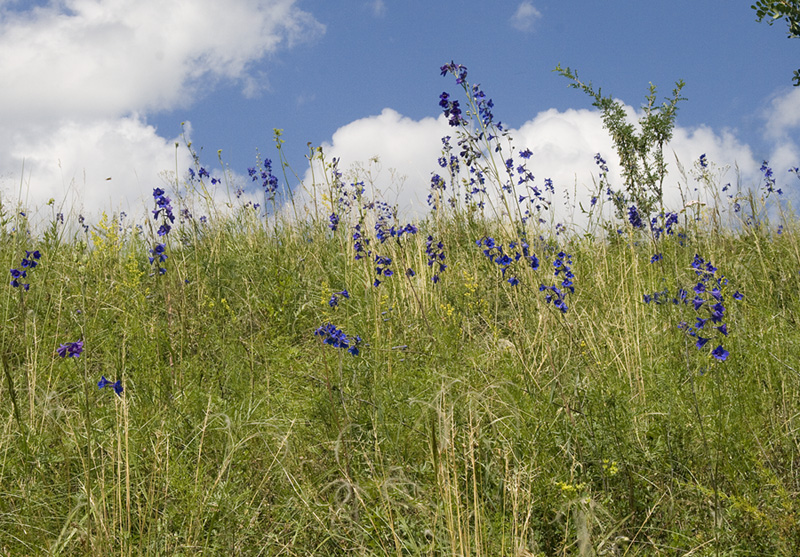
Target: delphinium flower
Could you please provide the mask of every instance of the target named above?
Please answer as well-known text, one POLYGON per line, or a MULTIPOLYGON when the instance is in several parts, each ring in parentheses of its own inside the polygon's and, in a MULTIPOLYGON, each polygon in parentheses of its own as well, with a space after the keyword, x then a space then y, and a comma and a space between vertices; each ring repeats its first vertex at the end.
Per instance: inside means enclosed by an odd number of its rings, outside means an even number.
MULTIPOLYGON (((494 106, 492 99, 486 97, 485 93, 480 88, 480 84, 474 84, 472 88, 473 96, 477 104, 479 116, 484 127, 489 126, 493 120, 493 115, 491 110, 494 106)), ((502 129, 501 125, 498 126, 502 129)))
POLYGON ((633 227, 633 228, 640 229, 644 228, 644 224, 641 216, 638 209, 635 205, 631 205, 628 209, 628 220, 633 227))
POLYGON ((164 274, 167 269, 160 264, 167 261, 166 246, 162 243, 157 243, 154 248, 150 249, 149 261, 152 266, 154 263, 159 274, 164 274))
POLYGON ((359 223, 354 226, 353 239, 353 246, 355 251, 355 255, 354 259, 357 260, 371 256, 371 250, 367 249, 371 241, 362 234, 362 223, 359 223))
POLYGON ((440 100, 439 104, 444 110, 444 114, 448 121, 450 126, 458 126, 466 122, 461 116, 462 113, 459 104, 459 100, 450 100, 448 92, 443 92, 440 96, 440 100))
POLYGON ((375 270, 377 277, 374 281, 373 286, 377 287, 383 282, 379 279, 382 277, 389 277, 393 275, 393 271, 390 267, 392 263, 392 259, 384 256, 376 255, 375 258, 375 270))
POLYGON ((397 209, 385 202, 381 201, 377 201, 367 205, 366 208, 375 210, 376 214, 376 223, 374 227, 376 233, 376 237, 382 244, 391 237, 400 238, 405 232, 415 234, 417 230, 415 226, 409 224, 403 227, 398 228, 393 224, 389 224, 396 219, 397 209))
POLYGON ((430 192, 427 198, 427 202, 434 212, 440 208, 440 203, 446 189, 446 181, 438 174, 434 174, 431 178, 430 192))
MULTIPOLYGON (((526 161, 516 166, 516 186, 523 187, 527 190, 525 195, 519 193, 517 200, 519 204, 525 203, 525 210, 521 219, 523 224, 533 217, 538 217, 538 222, 543 223, 545 220, 538 216, 541 211, 549 209, 551 201, 545 197, 544 192, 533 183, 535 179, 533 175, 527 168, 527 161, 533 153, 528 149, 526 149, 519 154, 526 161)), ((555 193, 552 179, 548 178, 544 182, 544 188, 545 192, 555 193)))
POLYGON ((339 223, 339 218, 337 214, 336 213, 332 213, 329 217, 329 223, 328 227, 333 231, 335 232, 337 230, 339 223))
POLYGON ((669 291, 665 288, 664 290, 650 294, 644 294, 643 299, 644 303, 648 304, 652 302, 656 304, 661 304, 668 300, 669 295, 669 291))
POLYGON ((98 388, 102 389, 108 386, 112 387, 115 393, 119 396, 121 396, 123 389, 120 379, 114 382, 110 381, 103 376, 101 376, 101 380, 98 383, 98 388))
POLYGON ((442 138, 442 156, 438 158, 438 163, 441 168, 447 170, 450 177, 450 181, 451 185, 455 186, 455 182, 460 170, 459 158, 453 154, 451 143, 450 145, 451 136, 448 135, 442 138))
POLYGON ((74 358, 78 358, 82 354, 84 345, 83 341, 79 339, 79 341, 62 344, 56 350, 58 355, 63 358, 68 357, 74 358))
POLYGON ((480 196, 479 201, 477 203, 478 208, 483 209, 485 204, 484 197, 487 193, 486 188, 486 181, 485 174, 481 169, 474 166, 469 166, 469 174, 470 172, 469 184, 470 190, 465 195, 465 201, 470 202, 475 197, 480 196))
POLYGON ((204 167, 200 166, 196 174, 192 168, 189 168, 188 172, 190 176, 190 180, 193 181, 196 179, 202 181, 203 178, 209 179, 212 185, 220 184, 222 182, 217 178, 211 177, 208 171, 204 167))
POLYGON ((154 188, 153 192, 153 196, 156 208, 152 211, 154 220, 158 221, 161 217, 161 225, 157 232, 157 236, 166 236, 170 231, 175 219, 170 198, 166 196, 164 190, 160 188, 154 188))
MULTIPOLYGON (((330 199, 332 213, 328 216, 330 229, 335 232, 338 228, 340 223, 349 216, 354 206, 363 195, 365 190, 365 186, 363 181, 357 182, 351 182, 348 187, 342 179, 343 174, 338 168, 339 158, 334 157, 331 162, 326 164, 330 176, 329 183, 329 191, 328 195, 330 199)), ((321 148, 318 148, 318 157, 324 162, 321 148)))
POLYGON ((37 250, 30 251, 26 250, 26 255, 21 261, 19 269, 15 268, 10 269, 11 278, 10 285, 15 288, 21 288, 26 291, 28 291, 30 286, 29 283, 24 283, 20 281, 28 277, 28 273, 38 265, 39 260, 41 257, 41 253, 37 250))
POLYGON ((359 350, 358 346, 362 341, 361 336, 349 337, 341 330, 331 323, 327 323, 316 330, 314 334, 320 337, 324 343, 335 347, 345 349, 351 354, 355 356, 359 354, 359 350))
POLYGON ((447 266, 444 262, 446 257, 444 250, 444 244, 440 241, 436 242, 431 234, 426 238, 426 253, 428 260, 427 265, 433 269, 435 268, 432 278, 432 282, 438 283, 440 279, 439 274, 445 271, 447 266))
MULTIPOLYGON (((687 295, 683 301, 687 306, 690 302, 695 312, 695 321, 693 325, 683 321, 677 326, 692 337, 696 338, 695 346, 699 349, 703 349, 715 336, 719 343, 709 354, 718 361, 725 361, 730 353, 722 345, 722 339, 728 336, 728 328, 724 320, 726 311, 724 290, 728 282, 725 276, 716 276, 717 268, 696 254, 691 265, 697 277, 697 281, 692 289, 694 296, 690 301, 687 295)), ((744 298, 737 290, 732 297, 738 301, 744 298)))
POLYGON ((658 240, 662 235, 666 235, 670 236, 674 235, 675 231, 674 229, 678 222, 678 214, 673 212, 663 212, 658 215, 653 217, 651 220, 650 227, 655 239, 658 240))
POLYGON ((529 244, 523 240, 519 242, 510 242, 508 246, 508 252, 505 251, 502 244, 497 243, 495 239, 491 237, 484 237, 476 241, 476 245, 483 248, 484 255, 492 262, 500 267, 502 276, 513 286, 520 284, 519 278, 511 274, 506 279, 506 273, 510 267, 523 259, 534 271, 539 268, 539 260, 534 253, 531 252, 529 244))
MULTIPOLYGON (((154 188, 153 192, 153 196, 155 203, 155 209, 152 211, 154 220, 161 222, 160 226, 157 231, 157 235, 162 238, 167 236, 170 232, 175 219, 170 198, 166 196, 164 190, 160 188, 154 188)), ((166 243, 160 242, 150 249, 150 255, 149 260, 151 265, 155 265, 156 271, 160 274, 165 274, 166 268, 160 264, 165 262, 167 258, 166 249, 166 243)), ((201 167, 201 171, 205 170, 201 167)))
POLYGON ((278 179, 274 175, 272 171, 272 162, 269 158, 261 160, 260 154, 257 153, 256 160, 256 166, 248 168, 248 173, 252 182, 256 182, 261 181, 261 185, 265 195, 265 200, 274 202, 278 187, 278 179))
POLYGON ((764 187, 765 193, 765 197, 769 197, 770 193, 776 193, 781 196, 783 193, 781 189, 775 187, 776 185, 776 181, 774 177, 772 169, 768 165, 768 161, 764 160, 761 165, 760 169, 764 176, 765 183, 764 187))
POLYGON ((574 294, 574 275, 571 269, 572 262, 571 255, 561 250, 557 255, 553 263, 555 277, 562 276, 561 289, 555 285, 548 286, 544 284, 540 284, 539 291, 546 292, 545 297, 547 303, 551 303, 564 314, 568 309, 565 299, 567 291, 574 294))
POLYGON ((338 292, 333 292, 331 297, 328 303, 330 307, 337 307, 339 303, 339 298, 349 299, 350 297, 348 290, 343 290, 338 292))
POLYGON ((495 238, 489 237, 484 237, 476 241, 476 243, 479 247, 483 247, 483 253, 489 260, 500 267, 501 271, 501 275, 505 278, 505 274, 509 267, 514 261, 508 254, 504 252, 503 245, 496 242, 495 238))
MULTIPOLYGON (((443 92, 440 96, 440 100, 439 104, 444 110, 444 114, 451 126, 458 126, 466 122, 461 116, 461 111, 458 100, 450 100, 450 96, 447 92, 443 92)), ((450 73, 457 77, 456 83, 466 87, 467 68, 463 65, 457 64, 451 61, 449 64, 445 64, 440 68, 442 77, 450 73)))

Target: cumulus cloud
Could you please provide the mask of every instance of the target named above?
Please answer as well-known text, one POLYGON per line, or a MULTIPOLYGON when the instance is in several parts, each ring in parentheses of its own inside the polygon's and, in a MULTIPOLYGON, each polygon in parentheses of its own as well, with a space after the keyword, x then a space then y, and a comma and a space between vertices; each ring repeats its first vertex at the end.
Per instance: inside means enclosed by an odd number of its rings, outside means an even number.
POLYGON ((175 169, 176 161, 184 171, 192 161, 184 147, 176 151, 176 138, 168 139, 160 137, 155 129, 137 116, 115 119, 98 119, 90 121, 63 121, 51 129, 31 128, 17 131, 12 138, 6 156, 13 161, 18 161, 17 169, 23 182, 23 198, 34 204, 39 204, 51 198, 69 208, 95 210, 102 208, 129 210, 137 205, 154 187, 164 185, 161 173, 175 169))
MULTIPOLYGON (((359 119, 338 129, 329 141, 321 145, 328 161, 335 157, 340 159, 339 171, 344 171, 346 176, 358 181, 366 179, 370 195, 374 194, 386 202, 396 205, 407 215, 420 215, 427 211, 427 198, 432 170, 436 169, 442 143, 440 138, 453 133, 444 117, 412 120, 387 107, 378 115, 359 119)), ((304 177, 304 183, 310 188, 313 180, 310 169, 304 177)), ((319 183, 323 170, 317 167, 313 173, 319 183)))
POLYGON ((790 91, 779 94, 773 97, 763 115, 766 121, 764 132, 767 139, 776 140, 785 139, 790 132, 800 127, 800 88, 792 88, 790 91))
MULTIPOLYGON (((763 113, 763 117, 766 123, 764 130, 764 137, 771 145, 769 163, 779 180, 778 185, 785 182, 781 178, 789 169, 800 166, 800 148, 797 141, 797 134, 800 127, 800 88, 791 88, 793 89, 776 94, 771 100, 763 113)), ((800 195, 791 195, 795 204, 800 200, 800 195)), ((794 185, 794 179, 790 180, 786 179, 794 185)), ((788 191, 793 192, 794 188, 788 191)))
POLYGON ((535 22, 541 18, 541 14, 537 8, 529 1, 526 0, 520 3, 510 21, 512 27, 521 31, 528 31, 532 30, 535 22))
MULTIPOLYGON (((426 214, 431 174, 443 172, 436 162, 441 155, 442 137, 456 134, 444 117, 415 120, 407 118, 390 109, 386 109, 379 115, 357 120, 339 129, 323 147, 327 158, 340 157, 340 170, 351 169, 350 180, 363 180, 369 173, 373 178, 377 196, 390 203, 397 205, 402 215, 410 217, 426 214), (380 158, 381 173, 375 174, 375 167, 367 162, 376 155, 380 158)), ((598 152, 607 161, 611 186, 621 187, 623 182, 613 142, 605 129, 599 110, 562 110, 550 109, 541 112, 515 130, 510 130, 517 152, 527 148, 533 152, 527 166, 536 178, 536 184, 541 188, 545 179, 552 178, 556 191, 552 206, 557 219, 580 221, 576 208, 580 202, 586 208, 592 195, 596 193, 595 181, 599 173, 594 157, 598 152)), ((672 209, 679 209, 682 205, 681 187, 685 191, 694 187, 690 178, 681 175, 679 168, 690 169, 703 153, 720 168, 730 167, 729 181, 735 181, 734 169, 738 170, 744 178, 756 181, 760 162, 754 160, 750 147, 739 141, 731 131, 717 132, 707 127, 692 128, 676 127, 672 141, 664 150, 669 170, 665 185, 665 200, 672 209)), ((641 116, 631 107, 625 107, 634 120, 641 116)), ((305 177, 305 183, 310 186, 312 179, 310 171, 305 177)), ((320 183, 321 169, 317 168, 314 175, 320 183)))
POLYGON ((22 168, 22 159, 33 191, 44 200, 73 182, 87 205, 110 199, 111 193, 137 196, 151 187, 159 172, 175 166, 174 140, 162 137, 146 121, 145 114, 192 104, 200 86, 206 88, 223 79, 240 83, 244 95, 255 95, 266 82, 266 77, 252 70, 254 63, 270 53, 320 35, 325 27, 295 6, 295 0, 197 0, 193 2, 163 2, 159 0, 66 0, 19 11, 0 3, 0 73, 4 78, 4 87, 0 88, 0 115, 5 133, 0 140, 0 168, 22 168), (94 173, 116 175, 111 184, 94 182, 94 173), (124 173, 139 177, 124 182, 124 173))

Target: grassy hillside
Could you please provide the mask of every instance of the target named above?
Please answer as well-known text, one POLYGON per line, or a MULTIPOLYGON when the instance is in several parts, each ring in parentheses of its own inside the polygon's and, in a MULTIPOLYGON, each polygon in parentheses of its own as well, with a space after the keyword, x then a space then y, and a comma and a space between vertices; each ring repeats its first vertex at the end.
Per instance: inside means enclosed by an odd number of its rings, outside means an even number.
MULTIPOLYGON (((800 550, 800 358, 800 228, 785 206, 769 205, 779 197, 767 173, 762 187, 734 194, 711 182, 707 161, 700 159, 691 183, 710 203, 641 212, 630 192, 603 184, 582 225, 549 221, 547 205, 557 191, 504 188, 503 172, 525 177, 514 165, 493 164, 490 148, 442 155, 448 176, 432 182, 432 215, 414 224, 396 219, 390 206, 366 198, 330 163, 318 218, 261 217, 250 202, 200 219, 203 187, 209 176, 196 167, 186 183, 154 191, 153 211, 145 223, 107 214, 96 222, 71 222, 56 214, 44 232, 32 235, 21 212, 5 213, 0 256, 12 273, 0 296, 3 376, 0 385, 0 553, 7 555, 572 555, 735 554, 796 555, 800 550), (459 176, 473 176, 481 169, 494 190, 472 193, 459 176)), ((274 194, 271 170, 263 165, 252 173, 274 194)))

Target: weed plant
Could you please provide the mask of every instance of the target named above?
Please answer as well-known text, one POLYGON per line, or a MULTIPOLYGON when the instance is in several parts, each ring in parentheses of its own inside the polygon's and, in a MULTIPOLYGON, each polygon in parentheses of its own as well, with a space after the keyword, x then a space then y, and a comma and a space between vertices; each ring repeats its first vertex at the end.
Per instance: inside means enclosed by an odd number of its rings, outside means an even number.
MULTIPOLYGON (((666 208, 661 197, 666 171, 660 160, 661 142, 673 125, 679 86, 645 142, 632 143, 622 190, 608 183, 606 161, 598 153, 599 188, 581 222, 560 223, 550 212, 559 185, 535 179, 527 167, 536 161, 494 118, 492 100, 453 62, 441 69, 461 87, 462 98, 443 93, 439 102, 453 129, 431 182, 430 215, 414 223, 401 220, 392 206, 364 196, 364 181, 345 179, 338 163, 313 148, 309 158, 323 162, 306 216, 289 193, 279 194, 272 161, 259 157, 249 176, 263 189, 265 204, 233 203, 229 211, 209 205, 208 173, 196 159, 184 182, 154 188, 152 213, 140 224, 121 214, 104 215, 94 224, 56 213, 41 235, 31 233, 23 210, 3 205, 0 254, 11 274, 1 296, 0 553, 7 555, 673 555, 678 554, 797 555, 800 551, 800 361, 800 230, 766 162, 763 183, 749 190, 722 185, 705 154, 682 176, 683 206, 666 208)), ((618 134, 639 133, 615 119, 618 134)))

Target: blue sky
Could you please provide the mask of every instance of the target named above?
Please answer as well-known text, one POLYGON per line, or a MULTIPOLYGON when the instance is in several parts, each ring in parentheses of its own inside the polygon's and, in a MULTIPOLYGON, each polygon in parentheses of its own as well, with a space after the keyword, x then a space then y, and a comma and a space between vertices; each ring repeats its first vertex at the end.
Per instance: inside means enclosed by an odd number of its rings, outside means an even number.
POLYGON ((459 92, 452 79, 439 76, 439 66, 451 60, 468 66, 470 75, 495 101, 495 116, 513 129, 520 147, 533 148, 532 170, 569 186, 591 182, 595 151, 612 162, 615 154, 589 98, 551 70, 559 63, 577 69, 582 77, 637 110, 651 81, 665 97, 679 78, 686 81, 672 148, 687 167, 705 151, 718 165, 738 165, 744 179, 757 180, 761 159, 771 160, 781 183, 792 184, 784 170, 800 163, 800 90, 791 86, 792 71, 800 66, 800 43, 786 39, 785 23, 757 23, 749 2, 697 1, 670 2, 517 0, 445 2, 414 0, 236 0, 163 3, 159 0, 0 0, 0 71, 5 80, 0 96, 0 117, 6 132, 0 140, 0 185, 5 198, 18 196, 20 182, 28 205, 42 204, 50 198, 91 211, 145 203, 152 188, 163 183, 163 171, 185 172, 190 163, 186 150, 173 148, 184 121, 191 140, 209 167, 218 167, 216 150, 242 182, 257 150, 273 160, 272 128, 283 128, 288 161, 303 175, 308 142, 323 146, 330 156, 340 156, 345 166, 380 156, 383 177, 376 182, 392 190, 391 201, 412 205, 422 197, 435 168, 440 136, 450 131, 441 119, 437 100, 441 91, 459 92), (389 169, 407 177, 402 187, 388 179, 389 169))

